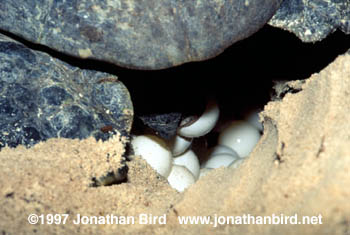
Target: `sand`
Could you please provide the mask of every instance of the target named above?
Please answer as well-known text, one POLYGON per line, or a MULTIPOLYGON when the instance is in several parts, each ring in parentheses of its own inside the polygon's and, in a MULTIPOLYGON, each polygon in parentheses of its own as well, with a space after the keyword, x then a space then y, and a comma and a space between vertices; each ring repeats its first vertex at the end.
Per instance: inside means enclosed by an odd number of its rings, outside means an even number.
POLYGON ((261 114, 265 129, 262 138, 248 159, 237 169, 221 168, 212 171, 198 181, 182 194, 169 187, 165 179, 158 175, 140 158, 128 163, 129 170, 127 183, 110 186, 91 187, 92 177, 101 177, 123 161, 124 141, 119 138, 100 144, 93 139, 81 140, 53 139, 37 145, 30 149, 19 147, 12 149, 4 148, 0 153, 0 234, 212 234, 329 234, 350 235, 350 54, 340 56, 324 70, 304 81, 291 82, 287 85, 295 91, 268 103, 261 114), (178 216, 224 216, 240 216, 249 214, 256 216, 286 215, 291 216, 296 214, 301 221, 302 216, 314 216, 315 221, 323 224, 305 225, 248 225, 244 224, 228 225, 179 225, 178 216), (100 216, 104 218, 112 214, 119 217, 134 216, 136 224, 106 224, 86 225, 72 223, 77 214, 88 216, 100 216), (69 214, 66 224, 52 225, 32 225, 27 222, 28 214, 69 214), (159 216, 166 216, 166 224, 160 224, 162 220, 156 220, 154 225, 142 224, 138 219, 140 214, 159 216), (105 160, 108 153, 114 160, 105 160))

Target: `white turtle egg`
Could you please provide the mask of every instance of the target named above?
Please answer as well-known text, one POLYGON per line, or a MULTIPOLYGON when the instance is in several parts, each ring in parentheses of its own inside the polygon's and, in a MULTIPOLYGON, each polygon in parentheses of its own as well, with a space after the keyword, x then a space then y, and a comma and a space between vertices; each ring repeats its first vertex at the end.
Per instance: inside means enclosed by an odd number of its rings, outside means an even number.
POLYGON ((208 174, 212 169, 210 168, 204 168, 200 169, 199 179, 200 178, 208 174))
POLYGON ((224 153, 220 154, 218 154, 211 157, 202 165, 202 168, 218 168, 223 166, 226 167, 230 165, 230 164, 238 158, 233 155, 224 153))
POLYGON ((199 176, 200 166, 199 161, 195 153, 191 150, 187 150, 186 152, 179 156, 173 158, 173 164, 180 165, 185 167, 192 173, 196 180, 199 176))
POLYGON ((245 158, 239 158, 241 159, 237 159, 230 164, 229 167, 230 168, 237 168, 243 163, 244 159, 245 158))
POLYGON ((167 147, 165 142, 157 136, 149 135, 139 135, 141 136, 134 137, 131 142, 132 147, 135 155, 138 155, 145 159, 149 165, 153 168, 161 175, 165 177, 169 176, 172 166, 172 159, 173 161, 172 155, 170 151, 167 147))
POLYGON ((191 172, 186 168, 187 167, 177 165, 173 165, 171 172, 167 179, 171 187, 177 190, 178 191, 182 192, 188 187, 192 184, 195 183, 195 179, 191 172))
POLYGON ((263 125, 260 121, 259 112, 261 112, 257 110, 255 111, 254 111, 248 114, 246 118, 245 118, 247 121, 249 123, 256 128, 257 128, 258 131, 262 132, 263 130, 263 125))
POLYGON ((185 152, 190 146, 192 142, 192 140, 191 138, 187 138, 176 135, 171 141, 169 145, 171 146, 173 156, 177 156, 185 152))
POLYGON ((232 121, 223 131, 219 137, 218 144, 227 146, 231 148, 236 151, 241 158, 247 157, 254 148, 260 138, 260 134, 258 130, 246 121, 232 121))
POLYGON ((218 120, 219 116, 219 109, 218 105, 214 102, 209 102, 204 112, 197 120, 192 123, 188 125, 184 125, 182 122, 178 130, 178 134, 184 137, 188 137, 191 138, 203 136, 210 132, 214 127, 218 120))
POLYGON ((209 158, 210 158, 215 155, 222 154, 229 154, 235 156, 237 158, 239 158, 239 156, 236 151, 229 147, 222 145, 218 145, 209 150, 209 158))

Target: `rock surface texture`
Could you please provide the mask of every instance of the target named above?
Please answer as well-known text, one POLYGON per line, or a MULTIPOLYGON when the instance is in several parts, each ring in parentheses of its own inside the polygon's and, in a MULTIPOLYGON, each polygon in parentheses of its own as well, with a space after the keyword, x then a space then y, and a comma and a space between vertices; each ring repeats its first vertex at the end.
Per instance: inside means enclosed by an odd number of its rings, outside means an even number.
POLYGON ((179 124, 182 116, 181 113, 173 112, 171 113, 162 114, 146 115, 139 117, 144 124, 145 125, 152 129, 157 134, 163 138, 168 139, 169 139, 175 136, 179 124))
POLYGON ((6 145, 14 147, 20 144, 30 146, 40 141, 55 137, 74 138, 85 138, 92 135, 98 139, 107 139, 113 130, 117 130, 125 136, 130 131, 133 117, 133 108, 128 90, 117 78, 105 73, 89 70, 81 70, 51 57, 45 53, 32 51, 23 45, 4 36, 0 36, 0 148, 6 145))
POLYGON ((270 25, 284 29, 294 33, 300 39, 305 42, 314 42, 322 40, 329 34, 338 29, 349 35, 350 33, 350 0, 284 0, 277 12, 269 22, 270 25))
POLYGON ((170 67, 191 61, 197 61, 207 59, 217 55, 233 43, 249 36, 265 24, 272 16, 279 7, 281 0, 247 0, 243 1, 223 0, 210 1, 206 0, 152 0, 142 1, 132 0, 128 1, 118 0, 93 0, 87 1, 69 0, 49 1, 20 0, 18 1, 2 1, 0 5, 0 29, 16 34, 32 42, 45 45, 65 53, 83 58, 92 58, 111 62, 121 66, 143 69, 158 69, 170 67))

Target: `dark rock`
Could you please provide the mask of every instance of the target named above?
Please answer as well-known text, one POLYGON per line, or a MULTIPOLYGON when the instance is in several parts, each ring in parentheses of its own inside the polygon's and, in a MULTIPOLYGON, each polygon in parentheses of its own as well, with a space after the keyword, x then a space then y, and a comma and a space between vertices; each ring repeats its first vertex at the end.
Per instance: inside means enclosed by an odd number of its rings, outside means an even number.
POLYGON ((55 137, 74 138, 85 138, 92 135, 99 139, 105 140, 112 135, 115 130, 127 136, 131 128, 133 116, 133 109, 128 90, 116 77, 105 73, 89 70, 81 70, 51 57, 44 53, 32 51, 23 45, 4 36, 0 35, 0 148, 6 145, 14 147, 20 144, 30 146, 40 141, 55 137))
POLYGON ((314 42, 322 40, 329 34, 338 29, 349 35, 350 33, 350 0, 284 0, 277 12, 269 22, 270 25, 284 29, 294 33, 300 39, 305 42, 314 42))
POLYGON ((169 139, 176 135, 177 129, 179 125, 182 115, 181 113, 178 113, 174 112, 176 113, 156 114, 146 115, 139 117, 142 120, 143 124, 147 126, 156 132, 154 133, 165 139, 169 139))
POLYGON ((264 25, 274 14, 282 0, 247 0, 243 1, 223 0, 210 1, 206 0, 148 0, 142 1, 132 0, 128 1, 118 0, 61 0, 57 1, 29 0, 19 0, 15 1, 2 1, 0 7, 0 29, 16 34, 32 42, 45 45, 71 55, 102 60, 114 63, 121 66, 143 69, 158 69, 170 67, 191 61, 197 61, 206 59, 216 56, 233 43, 251 35, 264 25))

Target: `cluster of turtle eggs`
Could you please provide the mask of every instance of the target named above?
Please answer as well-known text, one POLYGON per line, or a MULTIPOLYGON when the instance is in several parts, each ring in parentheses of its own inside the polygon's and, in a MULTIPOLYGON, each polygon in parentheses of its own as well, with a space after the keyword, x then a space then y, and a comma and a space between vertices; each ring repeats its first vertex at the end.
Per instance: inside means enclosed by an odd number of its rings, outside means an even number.
POLYGON ((209 102, 203 114, 196 120, 189 121, 185 119, 180 125, 178 129, 177 134, 171 141, 166 141, 154 135, 144 135, 134 136, 131 143, 135 155, 140 156, 147 161, 149 165, 155 169, 158 173, 166 178, 171 186, 180 192, 189 186, 212 169, 224 166, 225 167, 237 168, 250 153, 260 138, 260 133, 263 127, 259 121, 257 112, 252 113, 247 119, 226 123, 218 138, 218 145, 207 152, 206 160, 200 164, 198 157, 191 149, 192 138, 204 136, 212 130, 216 124, 219 118, 219 109, 217 104, 213 102, 209 102))

